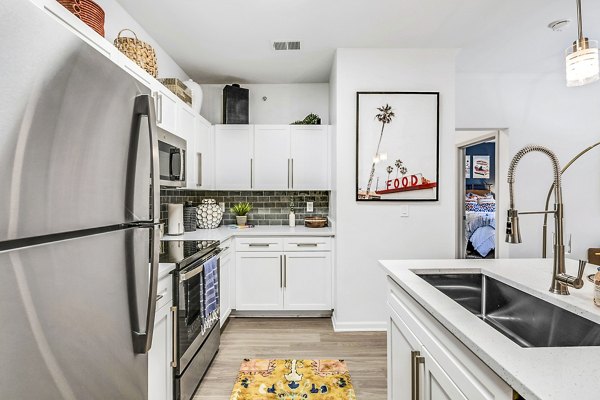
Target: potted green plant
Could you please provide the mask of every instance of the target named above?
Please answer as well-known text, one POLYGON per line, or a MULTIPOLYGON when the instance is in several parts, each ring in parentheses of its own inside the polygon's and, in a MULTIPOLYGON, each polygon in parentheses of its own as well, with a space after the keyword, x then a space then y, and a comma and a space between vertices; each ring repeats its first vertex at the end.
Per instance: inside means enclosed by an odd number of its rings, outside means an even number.
POLYGON ((247 214, 252 210, 252 206, 250 203, 246 202, 241 202, 237 204, 236 204, 231 208, 231 212, 235 214, 236 215, 236 219, 237 225, 241 226, 245 226, 247 222, 247 214))

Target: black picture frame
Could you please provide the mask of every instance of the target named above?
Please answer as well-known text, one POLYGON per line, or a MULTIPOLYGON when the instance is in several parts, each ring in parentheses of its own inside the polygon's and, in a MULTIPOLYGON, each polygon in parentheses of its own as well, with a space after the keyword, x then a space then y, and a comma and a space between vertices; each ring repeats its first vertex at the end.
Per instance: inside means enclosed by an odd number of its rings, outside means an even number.
MULTIPOLYGON (((355 188, 356 202, 439 202, 439 168, 440 152, 439 148, 440 122, 440 92, 404 92, 358 91, 356 95, 356 184, 355 188), (402 110, 398 110, 398 105, 409 104, 412 99, 425 99, 427 95, 427 100, 415 101, 414 109, 428 115, 403 115, 403 122, 408 126, 419 126, 423 123, 423 129, 416 129, 431 137, 416 136, 406 142, 412 143, 416 140, 421 140, 428 146, 435 146, 435 148, 420 149, 424 158, 418 158, 419 149, 403 150, 405 155, 420 165, 430 162, 436 166, 426 164, 427 178, 422 172, 410 170, 411 166, 400 163, 400 167, 395 161, 396 177, 392 181, 389 170, 392 165, 386 167, 387 176, 385 188, 381 190, 377 186, 373 188, 374 174, 383 173, 375 160, 387 153, 380 151, 383 140, 383 133, 368 136, 378 136, 379 145, 375 146, 378 150, 369 154, 364 154, 367 150, 363 148, 361 154, 361 146, 366 142, 372 145, 372 137, 365 138, 366 132, 361 132, 361 125, 365 119, 375 120, 383 127, 381 131, 392 128, 394 120, 402 110), (385 117, 382 107, 390 105, 393 115, 389 123, 384 124, 382 121, 385 117), (369 179, 366 179, 365 157, 372 157, 369 179), (377 102, 382 108, 374 107, 361 108, 362 102, 369 103, 377 102), (402 167, 412 173, 407 177, 403 174, 399 176, 403 171, 402 167), (402 184, 406 182, 404 178, 408 178, 408 186, 402 184), (382 115, 382 119, 377 118, 382 115)), ((393 148, 393 153, 397 158, 399 153, 393 148)), ((395 137, 396 141, 402 140, 395 137)))

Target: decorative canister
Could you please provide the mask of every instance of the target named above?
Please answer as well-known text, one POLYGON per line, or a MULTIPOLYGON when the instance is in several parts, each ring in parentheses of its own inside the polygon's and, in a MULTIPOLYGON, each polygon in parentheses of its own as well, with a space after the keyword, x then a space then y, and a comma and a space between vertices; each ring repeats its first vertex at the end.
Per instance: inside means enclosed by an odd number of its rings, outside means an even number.
POLYGON ((223 211, 219 205, 217 205, 215 199, 204 199, 198 207, 197 215, 198 217, 198 227, 202 229, 212 229, 216 228, 220 225, 223 215, 223 211))
POLYGON ((197 208, 193 206, 192 202, 185 202, 183 220, 184 218, 184 232, 192 232, 196 230, 197 224, 197 208))

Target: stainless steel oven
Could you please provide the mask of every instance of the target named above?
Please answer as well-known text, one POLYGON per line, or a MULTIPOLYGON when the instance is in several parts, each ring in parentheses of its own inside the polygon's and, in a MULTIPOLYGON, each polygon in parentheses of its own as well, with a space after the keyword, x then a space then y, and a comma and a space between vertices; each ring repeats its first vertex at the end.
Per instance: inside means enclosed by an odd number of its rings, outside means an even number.
POLYGON ((190 400, 215 356, 218 350, 220 341, 220 308, 219 294, 220 262, 219 258, 221 250, 218 246, 219 242, 180 241, 175 243, 167 242, 172 246, 184 246, 179 251, 184 259, 178 263, 173 275, 173 280, 175 295, 174 302, 177 307, 177 316, 174 328, 175 361, 173 366, 174 370, 174 400, 190 400))
POLYGON ((186 152, 187 142, 183 139, 164 130, 159 129, 158 136, 159 154, 160 186, 179 187, 186 187, 186 152))

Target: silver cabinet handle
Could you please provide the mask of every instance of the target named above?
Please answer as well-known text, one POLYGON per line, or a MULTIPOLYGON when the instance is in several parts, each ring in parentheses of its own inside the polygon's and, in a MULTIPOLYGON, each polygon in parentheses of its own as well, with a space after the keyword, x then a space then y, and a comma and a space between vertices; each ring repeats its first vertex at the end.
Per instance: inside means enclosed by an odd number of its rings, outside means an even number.
POLYGON ((251 158, 250 161, 250 187, 253 188, 253 158, 251 158))
POLYGON ((172 316, 172 352, 173 352, 172 356, 171 367, 176 368, 178 364, 178 349, 177 345, 178 339, 178 307, 173 305, 170 309, 172 316))
POLYGON ((283 272, 284 270, 283 286, 285 288, 287 288, 287 255, 283 255, 283 272))
POLYGON ((292 188, 291 187, 291 182, 290 178, 291 174, 291 169, 290 162, 291 164, 291 159, 288 159, 288 168, 287 181, 288 189, 292 188))
POLYGON ((198 173, 197 178, 198 182, 197 185, 198 187, 202 187, 203 185, 203 181, 202 183, 203 177, 203 173, 202 168, 203 166, 202 153, 197 153, 198 169, 198 173))
POLYGON ((270 243, 251 243, 250 242, 249 247, 269 247, 270 245, 270 243))
POLYGON ((283 255, 280 255, 280 287, 283 288, 283 255))
POLYGON ((318 243, 297 243, 297 247, 317 247, 318 245, 318 243))
POLYGON ((162 123, 163 121, 163 117, 162 96, 159 92, 155 92, 156 107, 156 114, 157 114, 156 118, 156 122, 158 123, 162 123))
POLYGON ((420 400, 420 364, 425 364, 425 357, 421 356, 419 351, 412 351, 411 354, 411 400, 420 400))
POLYGON ((289 188, 294 188, 294 160, 292 157, 291 162, 291 187, 289 188))

